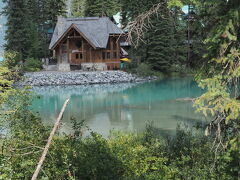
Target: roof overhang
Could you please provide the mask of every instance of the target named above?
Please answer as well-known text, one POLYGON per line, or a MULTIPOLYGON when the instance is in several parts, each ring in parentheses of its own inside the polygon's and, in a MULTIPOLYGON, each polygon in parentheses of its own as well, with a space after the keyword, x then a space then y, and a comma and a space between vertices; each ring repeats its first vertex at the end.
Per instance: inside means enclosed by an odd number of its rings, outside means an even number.
POLYGON ((89 43, 94 49, 98 49, 97 48, 84 34, 73 24, 72 23, 69 27, 61 36, 50 49, 50 50, 54 50, 56 47, 64 38, 70 31, 70 30, 74 29, 89 43))

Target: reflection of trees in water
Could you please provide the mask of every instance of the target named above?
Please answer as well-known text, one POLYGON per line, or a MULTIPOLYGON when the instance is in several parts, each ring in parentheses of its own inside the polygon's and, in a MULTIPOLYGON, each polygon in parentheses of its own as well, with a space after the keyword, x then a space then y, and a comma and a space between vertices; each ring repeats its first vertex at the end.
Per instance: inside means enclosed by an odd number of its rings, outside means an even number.
POLYGON ((202 126, 206 124, 207 121, 208 120, 203 117, 205 116, 198 116, 194 118, 195 117, 187 117, 183 115, 175 115, 171 117, 173 118, 180 122, 185 123, 192 126, 198 125, 202 125, 202 126), (198 118, 201 117, 203 118, 198 118))
POLYGON ((58 86, 33 86, 32 89, 36 94, 41 95, 50 95, 55 95, 57 94, 55 93, 67 95, 65 94, 74 95, 93 95, 97 94, 97 93, 101 95, 104 93, 109 93, 120 92, 133 87, 141 83, 121 83, 119 84, 104 84, 84 85, 78 85, 58 86))
POLYGON ((63 87, 61 86, 55 87, 51 86, 47 87, 33 87, 33 91, 37 94, 40 95, 40 99, 36 99, 33 104, 33 108, 38 111, 39 111, 45 121, 52 123, 55 119, 65 99, 70 97, 70 103, 65 112, 64 117, 64 122, 70 125, 70 121, 71 117, 75 117, 78 120, 89 120, 94 116, 103 112, 107 113, 108 119, 112 122, 116 124, 120 122, 123 116, 121 109, 123 101, 125 95, 121 92, 138 84, 133 84, 127 83, 125 84, 107 84, 99 85, 77 86, 67 86, 63 87))
POLYGON ((175 128, 179 122, 194 121, 203 119, 198 115, 194 114, 194 111, 192 107, 192 102, 182 102, 176 101, 177 98, 190 97, 195 97, 200 95, 202 91, 197 86, 190 78, 184 78, 180 79, 172 79, 140 84, 113 84, 78 86, 63 86, 55 87, 51 86, 47 87, 34 87, 32 90, 41 95, 41 99, 34 101, 33 108, 39 110, 44 120, 53 122, 61 107, 65 99, 70 98, 70 103, 65 112, 63 121, 67 126, 71 126, 70 121, 71 117, 75 117, 78 121, 82 120, 86 120, 86 124, 90 124, 97 128, 97 126, 101 127, 107 131, 112 128, 127 130, 144 130, 146 125, 146 121, 154 121, 156 127, 175 131, 175 128))
POLYGON ((192 106, 192 102, 187 101, 181 102, 180 102, 173 100, 169 100, 167 101, 158 101, 150 102, 150 106, 147 104, 137 107, 138 108, 133 107, 130 111, 132 115, 133 126, 138 128, 138 130, 144 130, 147 121, 148 122, 153 122, 154 126, 157 128, 162 130, 171 132, 176 130, 176 126, 180 123, 187 123, 191 127, 197 124, 203 124, 207 121, 203 115, 199 113, 196 113, 194 108, 192 106), (138 120, 141 119, 145 119, 141 121, 138 120))
POLYGON ((164 79, 159 81, 141 84, 135 87, 131 88, 127 90, 127 94, 129 95, 130 101, 135 103, 135 104, 139 105, 139 103, 151 102, 163 100, 174 100, 178 98, 190 97, 193 98, 201 95, 204 92, 197 85, 197 83, 193 81, 191 77, 187 77, 187 78, 164 79))

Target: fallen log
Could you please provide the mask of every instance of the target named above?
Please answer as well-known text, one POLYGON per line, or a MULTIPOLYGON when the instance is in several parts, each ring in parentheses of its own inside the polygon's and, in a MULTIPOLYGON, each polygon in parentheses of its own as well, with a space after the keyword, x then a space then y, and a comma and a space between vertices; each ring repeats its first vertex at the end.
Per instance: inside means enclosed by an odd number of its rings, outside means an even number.
POLYGON ((174 100, 178 101, 193 101, 197 98, 184 97, 186 98, 178 98, 174 100))
POLYGON ((69 99, 67 99, 64 104, 55 123, 53 128, 50 134, 46 145, 44 149, 41 157, 39 161, 35 171, 31 179, 32 180, 36 180, 38 175, 40 171, 47 154, 52 141, 53 137, 60 125, 60 120, 62 119, 63 115, 64 112, 66 107, 69 102, 69 99))

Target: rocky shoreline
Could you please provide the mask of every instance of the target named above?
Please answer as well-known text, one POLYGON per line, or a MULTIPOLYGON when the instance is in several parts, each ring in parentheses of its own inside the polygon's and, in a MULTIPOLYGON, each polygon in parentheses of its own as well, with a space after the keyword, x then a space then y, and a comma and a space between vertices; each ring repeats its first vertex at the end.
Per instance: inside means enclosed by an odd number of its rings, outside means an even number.
POLYGON ((149 81, 157 79, 156 77, 139 77, 135 75, 126 72, 120 71, 96 71, 92 72, 74 71, 68 72, 48 71, 43 71, 41 72, 25 73, 23 80, 16 83, 17 86, 48 86, 52 85, 56 86, 61 85, 75 85, 96 84, 116 83, 137 82, 149 81))

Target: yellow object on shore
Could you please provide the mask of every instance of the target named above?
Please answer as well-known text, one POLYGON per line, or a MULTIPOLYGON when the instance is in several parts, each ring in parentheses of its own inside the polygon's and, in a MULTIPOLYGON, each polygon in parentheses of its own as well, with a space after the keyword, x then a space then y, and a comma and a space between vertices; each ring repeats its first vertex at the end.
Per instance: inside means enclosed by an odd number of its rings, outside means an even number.
POLYGON ((132 61, 128 58, 123 58, 119 60, 122 60, 120 61, 130 62, 132 61))

